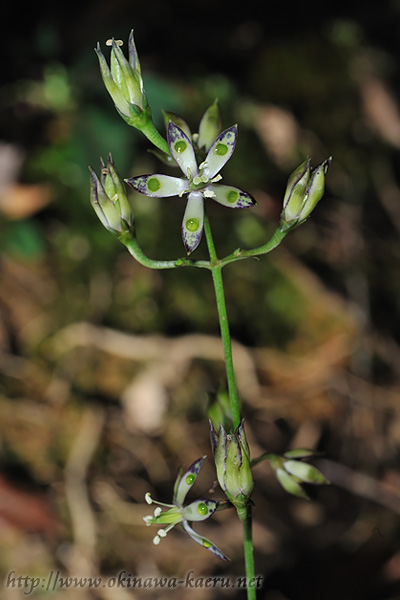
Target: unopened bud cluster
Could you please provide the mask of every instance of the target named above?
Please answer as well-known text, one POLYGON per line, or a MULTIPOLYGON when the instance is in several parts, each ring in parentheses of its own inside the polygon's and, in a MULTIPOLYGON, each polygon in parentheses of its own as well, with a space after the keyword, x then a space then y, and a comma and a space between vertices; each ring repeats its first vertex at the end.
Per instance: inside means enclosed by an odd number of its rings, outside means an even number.
POLYGON ((233 433, 227 434, 222 424, 218 434, 210 420, 210 431, 211 443, 215 461, 218 481, 222 489, 230 502, 238 509, 243 508, 248 502, 254 487, 254 483, 250 466, 250 456, 249 449, 244 430, 244 424, 242 420, 239 426, 233 433))
POLYGON ((110 61, 110 65, 108 65, 99 44, 95 50, 99 60, 100 68, 104 84, 114 103, 117 110, 124 120, 130 125, 140 128, 143 122, 148 120, 150 111, 147 99, 144 91, 140 65, 133 36, 133 31, 131 31, 128 43, 128 59, 126 59, 120 47, 123 42, 112 39, 106 44, 111 45, 110 61))
POLYGON ((101 178, 99 179, 94 170, 90 167, 89 168, 91 174, 90 197, 91 204, 100 220, 106 229, 115 235, 122 234, 128 230, 132 229, 134 220, 132 210, 126 195, 125 186, 114 164, 111 154, 110 154, 106 165, 101 158, 101 178))
POLYGON ((323 196, 325 189, 325 177, 332 161, 331 156, 312 170, 310 164, 310 158, 303 162, 289 177, 283 203, 283 209, 281 215, 280 227, 282 232, 291 229, 303 223, 309 216, 323 196))

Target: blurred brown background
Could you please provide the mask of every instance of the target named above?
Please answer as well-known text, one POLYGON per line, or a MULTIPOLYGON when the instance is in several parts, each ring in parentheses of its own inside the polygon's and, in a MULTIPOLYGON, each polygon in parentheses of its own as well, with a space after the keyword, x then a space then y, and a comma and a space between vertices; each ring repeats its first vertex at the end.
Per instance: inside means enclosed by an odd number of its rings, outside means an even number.
MULTIPOLYGON (((249 1, 238 9, 227 2, 100 1, 81 4, 43 2, 22 8, 16 3, 4 9, 0 102, 0 570, 2 582, 10 572, 46 578, 51 571, 70 577, 113 576, 122 571, 138 576, 235 575, 243 575, 240 523, 229 510, 198 526, 232 559, 224 565, 176 529, 156 548, 151 541, 156 529, 143 526, 145 492, 168 503, 178 467, 210 452, 206 408, 225 382, 210 276, 201 270, 149 271, 134 262, 123 247, 102 228, 88 202, 88 164, 96 168, 110 150, 123 177, 161 170, 145 139, 119 119, 101 82, 94 46, 112 36, 126 40, 133 26, 146 88, 157 124, 162 128, 161 107, 184 115, 195 132, 203 110, 218 96, 225 128, 238 121, 240 137, 234 156, 224 170, 225 181, 245 188, 259 200, 255 210, 236 213, 210 203, 209 210, 219 254, 264 243, 278 222, 287 176, 309 154, 315 164, 333 155, 326 195, 311 219, 268 257, 228 266, 224 272, 238 378, 252 455, 309 445, 324 454, 315 461, 334 485, 310 491, 311 503, 286 496, 265 462, 255 467, 254 530, 257 573, 264 577, 262 600, 394 600, 400 598, 400 386, 400 108, 400 5, 398 1, 287 4, 249 1)), ((179 226, 185 205, 180 198, 159 200, 131 196, 141 245, 152 258, 171 258, 184 255, 179 226)), ((243 590, 77 589, 49 592, 40 586, 31 597, 128 600, 138 598, 245 598, 243 590)), ((210 491, 216 476, 212 460, 207 460, 191 497, 222 497, 218 488, 210 491)), ((25 588, 3 588, 4 600, 24 598, 25 588)), ((204 241, 195 256, 207 256, 204 241)))

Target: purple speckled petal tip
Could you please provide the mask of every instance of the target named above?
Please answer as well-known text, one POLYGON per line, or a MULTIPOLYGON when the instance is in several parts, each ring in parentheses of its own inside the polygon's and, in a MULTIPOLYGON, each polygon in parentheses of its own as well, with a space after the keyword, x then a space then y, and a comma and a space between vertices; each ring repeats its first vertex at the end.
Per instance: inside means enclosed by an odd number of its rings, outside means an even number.
POLYGON ((175 504, 178 506, 182 506, 186 496, 188 492, 191 488, 195 482, 200 471, 203 462, 205 458, 205 455, 195 461, 189 468, 188 470, 181 475, 178 475, 179 481, 175 486, 173 502, 175 504))
POLYGON ((223 553, 212 541, 205 537, 200 535, 194 531, 186 521, 183 521, 182 524, 185 530, 190 536, 193 540, 211 552, 215 555, 222 560, 227 561, 229 560, 223 553))
POLYGON ((208 185, 206 189, 212 193, 212 199, 225 207, 242 209, 245 208, 249 208, 255 205, 256 201, 250 194, 239 188, 233 186, 223 185, 218 183, 208 185))
POLYGON ((210 148, 205 160, 205 166, 203 170, 204 173, 210 180, 217 174, 231 157, 235 148, 237 137, 237 126, 235 125, 227 129, 217 136, 210 148))
POLYGON ((182 236, 185 247, 188 253, 189 254, 197 248, 201 240, 204 226, 204 201, 202 193, 198 191, 189 193, 188 201, 182 223, 182 236))

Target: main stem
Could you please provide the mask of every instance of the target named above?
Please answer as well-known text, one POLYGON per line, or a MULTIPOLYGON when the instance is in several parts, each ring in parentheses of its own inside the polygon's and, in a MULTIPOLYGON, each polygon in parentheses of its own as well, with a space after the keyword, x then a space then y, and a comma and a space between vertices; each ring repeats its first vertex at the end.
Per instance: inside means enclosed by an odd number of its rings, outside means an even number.
MULTIPOLYGON (((204 230, 210 257, 210 262, 215 292, 222 341, 224 352, 229 397, 233 423, 235 429, 239 426, 241 419, 240 401, 238 395, 234 371, 231 341, 225 298, 222 275, 222 265, 218 259, 213 239, 209 221, 207 215, 205 215, 204 230)), ((251 507, 248 503, 245 507, 237 510, 239 517, 243 524, 244 550, 245 568, 247 584, 247 600, 256 600, 254 556, 253 548, 252 533, 251 507)))
POLYGON ((222 341, 223 345, 229 397, 233 423, 235 430, 239 425, 241 420, 240 413, 240 401, 238 395, 234 371, 231 341, 222 276, 222 266, 218 264, 218 260, 209 222, 207 215, 205 215, 204 230, 210 257, 210 261, 213 280, 217 306, 222 341))
POLYGON ((255 573, 254 556, 252 534, 252 526, 251 505, 247 504, 243 509, 237 511, 243 525, 244 549, 245 568, 247 583, 247 600, 256 600, 255 573))

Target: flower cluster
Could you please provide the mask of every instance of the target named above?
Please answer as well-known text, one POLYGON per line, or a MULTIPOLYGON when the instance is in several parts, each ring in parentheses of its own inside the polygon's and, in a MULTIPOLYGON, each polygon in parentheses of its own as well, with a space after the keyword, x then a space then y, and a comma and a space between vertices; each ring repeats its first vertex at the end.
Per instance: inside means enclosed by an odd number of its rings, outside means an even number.
POLYGON ((164 528, 160 528, 153 540, 154 545, 158 545, 160 541, 175 525, 180 524, 193 540, 223 560, 229 560, 215 544, 207 538, 196 533, 191 526, 191 522, 206 520, 214 514, 218 506, 218 502, 205 499, 196 500, 185 507, 183 504, 187 494, 195 482, 197 478, 203 462, 206 457, 204 456, 194 462, 185 473, 182 468, 175 482, 172 505, 156 501, 150 497, 150 493, 146 494, 146 500, 148 504, 157 504, 153 516, 151 515, 144 517, 145 524, 149 526, 153 524, 160 525, 168 525, 164 528), (166 507, 168 510, 163 511, 161 507, 166 507))
POLYGON ((216 133, 218 120, 213 116, 215 103, 205 113, 200 123, 199 133, 192 136, 188 127, 183 119, 171 117, 167 126, 167 140, 171 155, 174 160, 184 174, 183 178, 159 174, 145 175, 127 179, 126 182, 137 191, 148 196, 161 198, 188 195, 188 200, 182 223, 182 238, 188 254, 194 251, 200 243, 204 226, 204 199, 212 199, 222 205, 231 208, 248 208, 257 204, 252 196, 239 188, 218 183, 222 178, 219 173, 232 155, 237 141, 237 125, 233 126, 220 133, 216 133), (200 150, 207 151, 206 157, 198 165, 197 156, 200 150))
MULTIPOLYGON (((331 163, 330 157, 312 170, 310 159, 305 160, 289 177, 278 228, 269 242, 247 251, 239 249, 223 259, 217 261, 204 205, 205 201, 212 200, 225 207, 239 209, 250 208, 256 204, 255 198, 241 188, 221 183, 221 171, 233 154, 238 136, 237 124, 222 130, 217 100, 202 115, 197 134, 192 132, 187 122, 180 116, 170 112, 164 112, 166 138, 160 134, 153 121, 149 104, 144 89, 139 60, 131 30, 128 43, 128 58, 121 50, 122 42, 112 38, 107 43, 111 48, 109 65, 98 43, 96 51, 104 84, 122 118, 130 125, 140 130, 154 146, 153 153, 167 165, 181 171, 180 176, 161 174, 146 174, 122 180, 110 154, 106 164, 101 158, 101 177, 89 166, 91 176, 90 197, 91 203, 102 224, 127 247, 129 251, 141 264, 155 268, 173 268, 185 265, 209 268, 212 272, 221 322, 225 319, 221 267, 231 261, 268 253, 292 230, 306 221, 324 194, 326 175, 331 163), (204 229, 209 247, 210 261, 198 261, 187 258, 169 261, 155 261, 145 256, 136 239, 134 217, 126 192, 124 181, 136 191, 150 197, 163 198, 188 196, 181 227, 183 243, 189 255, 199 246, 204 229)), ((254 570, 250 530, 251 520, 251 496, 254 486, 252 467, 262 461, 267 460, 281 485, 289 494, 308 499, 302 484, 328 485, 328 480, 313 466, 302 461, 314 453, 307 449, 290 450, 282 455, 267 453, 252 461, 242 419, 238 427, 239 415, 234 419, 236 430, 225 429, 221 423, 231 421, 235 403, 230 404, 228 396, 221 396, 219 404, 212 409, 210 424, 211 443, 219 484, 229 502, 222 503, 203 498, 184 504, 187 495, 196 481, 206 456, 197 459, 187 470, 181 468, 176 480, 171 504, 154 500, 148 492, 145 496, 146 503, 156 505, 153 514, 143 518, 147 526, 156 525, 158 530, 152 541, 157 546, 175 525, 180 525, 195 542, 222 560, 229 560, 211 540, 194 531, 191 524, 209 519, 217 510, 233 506, 244 524, 246 568, 247 574, 254 570)), ((229 333, 221 327, 225 351, 230 341, 229 333)), ((230 358, 226 350, 225 357, 227 363, 230 358)))

